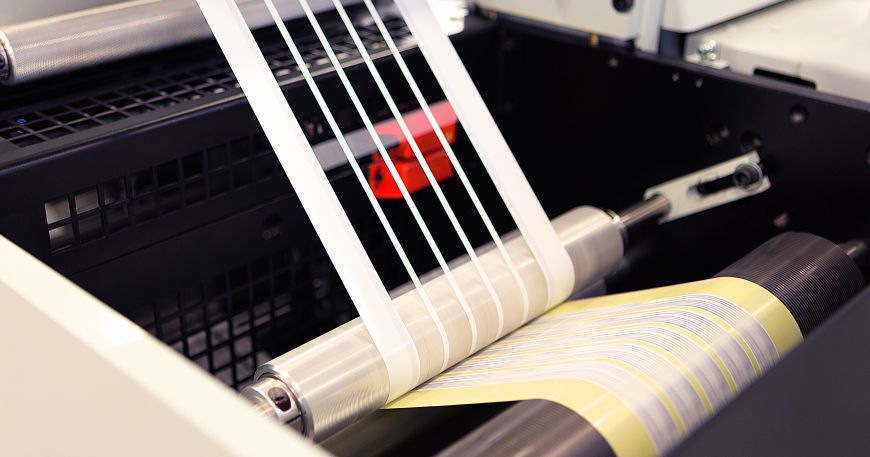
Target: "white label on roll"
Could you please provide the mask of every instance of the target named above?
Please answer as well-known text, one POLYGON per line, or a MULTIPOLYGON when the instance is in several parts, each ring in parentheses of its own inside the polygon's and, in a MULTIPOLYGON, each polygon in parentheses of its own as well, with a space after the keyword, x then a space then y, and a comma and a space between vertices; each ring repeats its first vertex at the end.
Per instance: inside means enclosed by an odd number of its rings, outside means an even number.
MULTIPOLYGON (((643 427, 658 455, 667 452, 779 359, 780 353, 769 329, 790 328, 791 339, 780 337, 779 345, 784 347, 801 338, 796 325, 781 305, 761 291, 745 297, 760 304, 747 308, 717 294, 698 293, 563 312, 559 309, 534 321, 418 388, 415 392, 397 402, 398 407, 452 404, 471 393, 480 397, 482 388, 497 393, 487 400, 521 399, 526 396, 566 401, 596 427, 605 427, 605 420, 589 412, 595 408, 587 402, 580 406, 571 403, 571 397, 581 398, 591 385, 610 394, 596 397, 593 402, 612 405, 614 399, 624 406, 643 427), (555 380, 578 381, 553 399, 542 387, 555 380), (776 307, 787 323, 780 323, 769 316, 770 307, 776 307), (768 319, 766 328, 758 318, 768 319)), ((620 429, 617 422, 601 430, 620 429)))

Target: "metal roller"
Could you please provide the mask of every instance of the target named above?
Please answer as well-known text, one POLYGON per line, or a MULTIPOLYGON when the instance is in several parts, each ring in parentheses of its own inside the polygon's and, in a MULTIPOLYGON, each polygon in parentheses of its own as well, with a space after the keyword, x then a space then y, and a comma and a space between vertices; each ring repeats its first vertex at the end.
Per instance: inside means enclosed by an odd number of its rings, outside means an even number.
MULTIPOLYGON (((383 406, 388 398, 388 382, 386 370, 379 354, 361 320, 356 319, 260 367, 255 375, 255 383, 242 392, 262 414, 292 426, 311 439, 322 440, 383 406)), ((599 282, 618 266, 623 256, 625 235, 631 227, 621 223, 618 215, 592 207, 580 207, 555 219, 553 224, 572 260, 576 274, 574 291, 580 291, 599 282)), ((532 298, 533 317, 543 312, 546 299, 546 282, 536 262, 522 238, 507 236, 505 244, 532 298)), ((481 247, 479 257, 500 293, 505 308, 522 306, 520 293, 510 274, 503 267, 499 253, 490 247, 481 247)), ((443 323, 460 340, 468 324, 463 314, 447 314, 456 301, 444 278, 439 276, 426 282, 425 286, 440 315, 449 316, 443 323)), ((394 298, 394 302, 418 343, 437 338, 436 331, 429 320, 409 311, 419 309, 421 300, 413 290, 394 298)), ((472 264, 460 261, 453 271, 476 314, 492 307, 492 298, 480 282, 472 264)), ((440 354, 423 353, 421 383, 440 372, 440 354)), ((643 210, 645 217, 629 219, 632 225, 663 215, 669 209, 657 197, 647 201, 656 211, 643 210)), ((451 357, 451 365, 461 360, 465 355, 451 357)), ((497 335, 492 334, 488 341, 493 341, 497 335)), ((515 322, 512 328, 518 327, 522 322, 515 322)))
MULTIPOLYGON (((0 30, 0 83, 17 84, 101 64, 198 40, 212 38, 212 33, 197 5, 195 0, 132 0, 4 26, 0 30)), ((272 23, 268 12, 260 0, 238 0, 238 4, 251 28, 258 28, 272 23)), ((298 2, 291 0, 275 0, 276 6, 285 20, 301 16, 303 12, 298 2)), ((324 11, 333 7, 331 0, 310 0, 313 11, 324 11)), ((343 1, 348 4, 356 2, 343 1)))

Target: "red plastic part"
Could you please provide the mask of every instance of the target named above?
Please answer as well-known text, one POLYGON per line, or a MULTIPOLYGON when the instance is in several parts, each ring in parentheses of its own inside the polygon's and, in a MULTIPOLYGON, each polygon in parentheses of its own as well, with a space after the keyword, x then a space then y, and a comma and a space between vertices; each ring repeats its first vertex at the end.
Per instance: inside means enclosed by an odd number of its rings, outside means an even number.
MULTIPOLYGON (((452 165, 437 136, 422 109, 404 115, 403 117, 437 181, 441 182, 454 176, 452 165)), ((391 136, 400 139, 399 145, 388 151, 400 177, 411 194, 431 186, 414 154, 409 142, 404 137, 397 121, 393 120, 377 126, 377 132, 382 136, 391 136)), ((374 154, 368 169, 368 181, 378 199, 396 199, 403 197, 387 166, 379 154, 374 154)), ((432 111, 448 142, 452 144, 456 140, 457 122, 456 115, 449 103, 445 101, 431 106, 432 111)))
MULTIPOLYGON (((396 183, 392 178, 386 165, 378 154, 369 168, 369 181, 377 198, 382 199, 398 199, 403 197, 396 183)), ((416 192, 431 186, 422 168, 417 160, 400 160, 393 161, 398 173, 410 193, 416 192)), ((437 152, 424 155, 432 173, 438 182, 454 177, 454 171, 446 152, 442 149, 437 152)))

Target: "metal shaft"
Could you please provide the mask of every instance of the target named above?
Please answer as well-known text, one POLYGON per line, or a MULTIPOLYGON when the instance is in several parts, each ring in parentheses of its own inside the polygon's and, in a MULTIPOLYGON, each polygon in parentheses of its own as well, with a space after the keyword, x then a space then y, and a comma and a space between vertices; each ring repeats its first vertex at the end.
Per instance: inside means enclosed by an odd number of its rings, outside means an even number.
POLYGON ((870 248, 865 240, 853 240, 840 244, 839 246, 848 256, 854 260, 856 264, 862 267, 866 266, 870 257, 870 248))
MULTIPOLYGON (((260 367, 255 376, 255 383, 243 391, 243 395, 255 403, 261 412, 283 423, 292 423, 305 435, 316 440, 322 440, 384 405, 389 395, 387 373, 383 362, 362 322, 356 319, 260 367)), ((575 272, 575 290, 581 290, 600 281, 618 265, 623 255, 622 225, 608 212, 593 207, 580 207, 556 219, 552 222, 572 260, 575 272)), ((442 354, 433 352, 431 341, 437 337, 431 321, 420 310, 421 300, 413 289, 395 298, 394 302, 419 347, 428 349, 421 352, 422 382, 439 373, 442 354)), ((529 292, 534 317, 546 310, 546 281, 536 261, 522 238, 515 237, 506 240, 505 244, 529 292)), ((462 348, 469 324, 463 314, 450 311, 456 307, 456 300, 442 276, 424 283, 451 336, 451 342, 462 348)), ((492 279, 506 309, 522 309, 522 299, 512 275, 506 269, 498 252, 484 246, 479 254, 479 258, 492 279)), ((473 309, 483 323, 492 323, 492 298, 480 282, 473 267, 467 262, 454 268, 454 274, 473 309)), ((487 343, 500 337, 494 331, 483 328, 487 343)), ((451 356, 451 365, 463 359, 466 355, 460 350, 451 356)), ((509 329, 518 328, 523 322, 514 320, 509 329)))
POLYGON ((671 208, 671 202, 665 197, 661 195, 655 195, 643 201, 629 207, 619 213, 618 220, 622 227, 623 235, 627 241, 632 233, 644 226, 650 223, 654 223, 667 214, 671 208))

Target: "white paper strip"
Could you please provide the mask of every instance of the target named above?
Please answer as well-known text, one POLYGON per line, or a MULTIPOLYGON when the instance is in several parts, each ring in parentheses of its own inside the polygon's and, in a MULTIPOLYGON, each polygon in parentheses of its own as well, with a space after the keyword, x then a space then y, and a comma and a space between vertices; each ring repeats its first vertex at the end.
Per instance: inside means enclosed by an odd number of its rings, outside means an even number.
POLYGON ((277 156, 359 313, 384 360, 389 376, 391 392, 405 392, 417 385, 420 370, 418 353, 407 328, 393 305, 388 293, 372 264, 297 121, 242 15, 233 0, 197 0, 242 89, 255 112, 277 156))
POLYGON ((518 227, 543 270, 548 281, 549 296, 548 305, 553 306, 562 302, 573 292, 574 278, 573 264, 525 177, 450 41, 440 28, 426 0, 395 0, 412 34, 458 117, 518 227))
MULTIPOLYGON (((469 321, 471 337, 471 343, 467 356, 480 349, 478 345, 478 323, 466 298, 435 241, 418 208, 411 198, 409 193, 391 158, 356 92, 329 43, 327 38, 306 0, 299 1, 338 76, 351 99, 361 119, 376 145, 379 152, 425 238, 448 282, 469 321)), ((443 368, 447 367, 446 360, 443 368)))
MULTIPOLYGON (((373 62, 360 37, 340 1, 333 0, 334 5, 374 80, 412 151, 429 183, 468 255, 483 284, 492 298, 496 308, 497 318, 497 333, 501 336, 504 332, 504 308, 501 300, 492 284, 491 280, 483 268, 477 255, 456 215, 433 174, 416 140, 407 125, 394 99, 373 62)), ((440 132, 439 126, 435 125, 433 131, 440 132)), ((329 43, 324 43, 324 47, 330 47, 329 43)), ((304 4, 307 0, 301 0, 304 4)))
POLYGON ((396 234, 381 207, 356 159, 354 154, 327 103, 315 81, 272 0, 264 0, 267 8, 286 43, 291 54, 333 132, 340 147, 386 232, 391 243, 399 256, 401 261, 435 325, 441 340, 443 354, 442 361, 442 366, 446 368, 449 359, 450 349, 450 343, 442 321, 438 315, 429 295, 424 288, 396 234))
MULTIPOLYGON (((530 308, 528 291, 524 282, 520 276, 515 263, 510 257, 488 214, 456 156, 450 143, 447 139, 417 83, 378 12, 371 0, 363 0, 377 27, 426 117, 439 140, 466 191, 471 199, 487 230, 503 260, 508 267, 521 292, 523 301, 523 315, 522 322, 526 322, 530 316, 530 308)), ((339 5, 338 9, 344 9, 339 5)))

